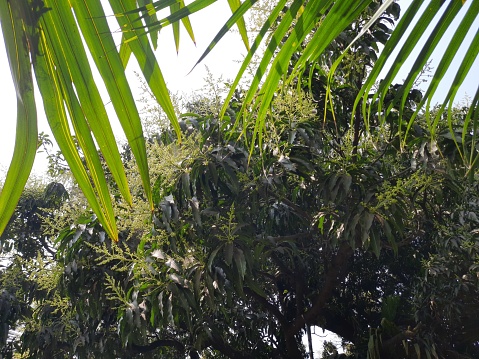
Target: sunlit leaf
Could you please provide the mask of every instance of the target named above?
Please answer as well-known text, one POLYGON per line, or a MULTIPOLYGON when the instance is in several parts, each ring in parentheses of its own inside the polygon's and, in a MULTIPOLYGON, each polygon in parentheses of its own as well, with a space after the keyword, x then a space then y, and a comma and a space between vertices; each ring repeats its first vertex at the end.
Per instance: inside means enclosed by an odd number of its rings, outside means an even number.
MULTIPOLYGON (((248 36, 245 21, 243 17, 241 17, 237 22, 237 26, 243 41, 247 50, 249 50, 250 49, 248 36)), ((228 3, 233 14, 237 11, 238 8, 242 5, 240 0, 228 0, 228 3)))
MULTIPOLYGON (((30 60, 30 50, 27 45, 34 46, 27 37, 26 29, 27 27, 21 14, 22 6, 15 6, 11 1, 0 1, 0 18, 7 54, 17 98, 17 121, 14 154, 0 195, 0 235, 8 223, 22 192, 32 168, 37 146, 37 124, 36 109, 33 88, 33 83, 30 60)), ((32 50, 37 51, 37 47, 32 50)))
POLYGON ((135 158, 142 180, 146 196, 152 206, 152 201, 148 167, 146 156, 146 148, 139 114, 126 77, 121 59, 115 45, 101 4, 95 0, 72 0, 71 4, 75 12, 78 23, 93 59, 98 69, 110 96, 111 100, 135 158))
MULTIPOLYGON (((181 138, 181 132, 173 105, 161 70, 159 66, 152 48, 146 36, 143 28, 124 32, 124 42, 127 43, 137 60, 143 74, 150 88, 156 99, 168 117, 179 138, 181 138)), ((134 28, 129 15, 118 19, 122 28, 134 28)), ((126 4, 132 1, 119 1, 114 4, 113 10, 119 12, 127 10, 126 4)), ((141 130, 141 122, 140 126, 137 130, 141 130)))

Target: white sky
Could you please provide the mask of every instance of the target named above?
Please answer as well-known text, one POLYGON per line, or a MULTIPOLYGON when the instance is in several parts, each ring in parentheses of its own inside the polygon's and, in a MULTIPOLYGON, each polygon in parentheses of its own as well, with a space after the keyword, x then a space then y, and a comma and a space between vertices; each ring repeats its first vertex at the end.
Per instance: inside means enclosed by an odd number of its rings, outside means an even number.
MULTIPOLYGON (((183 92, 187 94, 202 87, 204 83, 203 79, 206 75, 206 65, 216 78, 222 75, 224 79, 233 79, 240 65, 238 62, 246 52, 244 45, 238 33, 229 33, 220 41, 207 58, 188 75, 190 71, 221 27, 231 14, 227 2, 217 2, 199 13, 191 15, 190 19, 195 33, 196 47, 182 26, 179 55, 176 54, 171 27, 164 28, 160 34, 157 54, 157 58, 168 86, 172 92, 183 92), (204 19, 209 19, 205 23, 204 19)), ((16 97, 3 42, 0 46, 0 96, 1 120, 0 143, 0 178, 4 177, 11 159, 14 146, 16 119, 16 97)), ((53 139, 44 114, 40 94, 36 92, 36 96, 38 116, 38 131, 49 133, 53 139)), ((37 155, 33 171, 38 175, 43 174, 47 163, 42 155, 37 155)), ((127 70, 128 78, 135 81, 134 71, 139 72, 134 56, 131 57, 127 70)), ((113 106, 108 104, 108 98, 106 90, 100 89, 102 95, 110 116, 114 116, 113 106)), ((113 119, 113 126, 116 134, 122 132, 119 124, 113 119)), ((135 99, 140 99, 139 82, 136 91, 133 85, 135 99)), ((0 28, 0 38, 3 36, 0 28)), ((137 104, 141 110, 142 104, 137 104)))
MULTIPOLYGON (((205 64, 214 75, 218 76, 222 75, 226 79, 232 79, 239 66, 238 62, 246 52, 238 33, 229 33, 193 72, 187 75, 215 35, 230 15, 230 11, 226 2, 217 2, 196 14, 190 16, 195 33, 197 44, 196 48, 182 27, 180 51, 177 56, 174 46, 171 28, 165 28, 160 35, 157 57, 170 91, 189 93, 202 87, 206 73, 205 64)), ((14 146, 16 114, 16 98, 4 47, 0 44, 0 107, 2 111, 2 125, 0 133, 0 178, 4 176, 10 162, 14 146)), ((477 77, 469 75, 456 100, 461 101, 465 95, 473 96, 477 88, 477 77)), ((36 93, 39 132, 50 133, 41 103, 41 97, 36 93)), ((33 171, 39 175, 44 172, 46 161, 42 155, 38 155, 33 171)), ((106 105, 113 122, 115 133, 121 134, 121 130, 114 117, 114 112, 111 105, 106 105)), ((130 79, 134 79, 133 71, 138 71, 133 55, 127 70, 130 79)), ((476 21, 467 38, 471 38, 479 29, 479 21, 476 21)), ((402 0, 398 2, 404 11, 411 0, 402 0)), ((439 59, 441 51, 446 49, 439 47, 432 59, 439 59)), ((439 93, 435 96, 434 101, 440 101, 446 93, 439 93)), ((472 72, 479 73, 479 59, 475 64, 472 72)), ((105 104, 109 103, 105 90, 101 89, 105 104)), ((406 75, 404 71, 398 75, 398 81, 405 79, 406 75)), ((452 80, 451 70, 446 77, 446 82, 452 80)), ((141 95, 139 90, 134 93, 137 100, 141 95)), ((463 11, 465 11, 470 3, 466 1, 463 11)), ((433 62, 432 66, 437 65, 438 61, 433 62)), ((453 37, 451 32, 448 38, 453 37)))
MULTIPOLYGON (((159 46, 157 57, 168 85, 171 91, 189 93, 202 87, 206 73, 205 64, 210 70, 215 76, 223 75, 224 79, 232 79, 239 66, 238 62, 246 52, 238 33, 229 33, 191 74, 187 75, 192 67, 229 16, 230 11, 226 1, 218 2, 190 17, 195 33, 197 47, 192 43, 182 27, 182 32, 179 55, 177 55, 174 46, 171 28, 165 28, 160 35, 159 46)), ((0 178, 4 176, 10 162, 14 146, 16 114, 16 98, 4 47, 0 44, 0 107, 2 111, 2 125, 0 133, 0 178)), ((466 94, 472 97, 477 89, 477 76, 469 75, 455 101, 461 101, 466 94)), ((36 93, 39 132, 50 133, 41 103, 41 97, 36 93)), ((46 162, 43 156, 38 155, 33 171, 40 175, 44 171, 46 162)), ((136 61, 132 55, 127 71, 130 79, 134 79, 133 71, 137 70, 136 61)), ((479 29, 479 19, 474 25, 467 37, 471 38, 479 29)), ((399 0, 403 13, 411 0, 399 0)), ((437 60, 445 49, 440 46, 432 58, 437 60)), ((472 73, 479 73, 479 59, 474 65, 472 73)), ((434 101, 440 101, 445 94, 440 92, 434 97, 434 101)), ((109 114, 115 123, 114 112, 111 105, 106 105, 110 109, 109 114)), ((114 129, 117 134, 121 134, 120 125, 114 123, 114 129)), ((109 103, 105 90, 101 89, 105 104, 109 103)), ((406 77, 405 71, 398 75, 398 82, 406 77)), ((450 71, 446 78, 445 82, 452 81, 453 77, 450 71)), ((471 1, 466 1, 463 11, 465 12, 471 1)), ((139 89, 134 95, 137 99, 141 96, 139 89)), ((433 62, 432 66, 437 65, 438 61, 433 62)), ((451 32, 447 38, 453 37, 451 32)))

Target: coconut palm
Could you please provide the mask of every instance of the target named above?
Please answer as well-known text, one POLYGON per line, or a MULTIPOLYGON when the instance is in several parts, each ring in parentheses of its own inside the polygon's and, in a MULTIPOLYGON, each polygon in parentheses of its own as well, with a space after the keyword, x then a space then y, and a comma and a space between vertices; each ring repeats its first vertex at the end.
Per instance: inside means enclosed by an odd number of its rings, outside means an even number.
MULTIPOLYGON (((14 155, 0 197, 0 232, 5 228, 19 198, 32 166, 37 146, 37 125, 33 84, 33 73, 36 78, 49 124, 57 142, 84 194, 110 237, 118 238, 115 219, 101 158, 105 161, 123 197, 131 204, 131 196, 115 139, 88 61, 88 53, 93 58, 136 160, 143 183, 145 196, 153 207, 144 140, 140 119, 124 70, 131 54, 136 57, 147 83, 175 129, 179 132, 179 126, 167 88, 153 51, 161 28, 172 24, 177 45, 179 40, 179 20, 192 37, 194 33, 187 16, 212 4, 214 0, 196 0, 187 5, 181 0, 68 0, 0 0, 0 19, 12 75, 17 94, 17 131, 14 155), (112 36, 113 30, 105 16, 105 7, 111 7, 116 15, 117 26, 122 30, 122 45, 117 49, 112 36), (170 7, 170 16, 159 18, 159 11, 170 7)), ((237 24, 249 51, 225 102, 229 100, 255 52, 264 40, 268 44, 248 91, 239 120, 249 121, 254 112, 256 140, 261 141, 264 118, 280 85, 292 82, 327 49, 328 45, 353 23, 362 30, 358 37, 348 42, 353 43, 360 40, 374 22, 380 21, 384 10, 395 5, 393 0, 291 0, 278 0, 250 47, 242 17, 257 0, 228 0, 232 14, 199 61, 207 54, 228 30, 237 24), (375 13, 362 22, 360 14, 372 7, 375 13), (292 66, 290 60, 304 47, 292 66)), ((410 128, 415 116, 408 122, 402 122, 402 109, 418 76, 447 32, 454 31, 426 92, 417 107, 416 114, 426 105, 426 117, 432 133, 442 113, 451 106, 458 88, 467 77, 479 53, 479 32, 474 35, 465 52, 459 54, 459 65, 453 81, 448 86, 444 103, 432 116, 428 111, 431 99, 451 65, 468 30, 473 29, 479 13, 479 0, 462 1, 412 0, 391 34, 382 38, 384 47, 354 105, 366 115, 384 117, 391 111, 398 111, 398 120, 406 132, 410 128), (399 71, 410 57, 416 59, 394 101, 383 102, 399 71), (429 25, 433 29, 420 50, 414 49, 429 25), (382 81, 377 83, 387 62, 396 53, 394 62, 388 69, 382 81), (460 22, 456 30, 451 30, 454 19, 460 22)), ((460 134, 454 137, 463 159, 473 173, 477 161, 463 145, 460 134)), ((479 91, 475 95, 465 119, 465 128, 478 117, 479 91)), ((330 79, 339 59, 325 68, 330 79)))

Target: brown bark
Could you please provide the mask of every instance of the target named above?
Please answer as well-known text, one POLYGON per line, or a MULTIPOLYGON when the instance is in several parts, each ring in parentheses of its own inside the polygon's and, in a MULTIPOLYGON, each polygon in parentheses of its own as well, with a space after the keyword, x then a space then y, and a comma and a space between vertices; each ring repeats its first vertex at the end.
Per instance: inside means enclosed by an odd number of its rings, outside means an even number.
POLYGON ((334 291, 345 277, 347 273, 348 263, 354 251, 348 243, 343 242, 340 246, 335 256, 331 262, 331 266, 326 275, 321 292, 316 297, 311 308, 302 315, 297 317, 294 321, 288 328, 285 335, 287 341, 295 336, 307 323, 312 324, 320 315, 327 303, 331 298, 334 291))

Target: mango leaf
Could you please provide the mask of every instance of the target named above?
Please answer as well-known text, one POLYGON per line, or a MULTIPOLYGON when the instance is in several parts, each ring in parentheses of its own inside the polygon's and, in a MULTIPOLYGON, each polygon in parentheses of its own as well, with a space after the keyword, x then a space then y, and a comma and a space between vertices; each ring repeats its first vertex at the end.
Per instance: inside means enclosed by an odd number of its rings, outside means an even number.
POLYGON ((224 245, 224 255, 226 264, 229 266, 232 264, 233 254, 234 245, 233 242, 229 242, 224 245))
POLYGON ((233 252, 234 261, 236 265, 238 271, 239 277, 240 275, 241 280, 243 280, 246 272, 246 262, 245 257, 243 252, 240 248, 234 247, 233 252))
POLYGON ((218 247, 213 250, 208 259, 207 268, 209 272, 211 272, 211 268, 214 261, 218 252, 223 246, 224 245, 219 245, 218 247))

